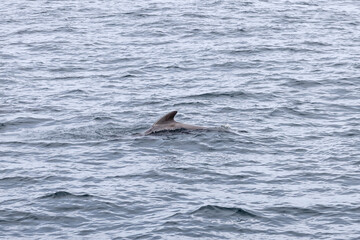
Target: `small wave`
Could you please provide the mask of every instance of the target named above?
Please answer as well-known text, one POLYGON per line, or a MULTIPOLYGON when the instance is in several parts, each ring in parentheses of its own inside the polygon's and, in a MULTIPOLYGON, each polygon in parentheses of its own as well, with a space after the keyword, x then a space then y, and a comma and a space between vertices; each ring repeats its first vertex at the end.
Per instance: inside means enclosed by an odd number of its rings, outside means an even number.
POLYGON ((8 36, 15 35, 21 35, 44 34, 52 34, 62 32, 67 33, 71 32, 75 32, 75 29, 70 27, 62 27, 64 26, 56 28, 48 29, 44 29, 42 28, 36 29, 28 27, 27 28, 18 30, 9 34, 8 36))
POLYGON ((42 118, 24 117, 17 117, 17 118, 4 122, 0 123, 0 130, 7 129, 5 128, 31 127, 41 124, 45 122, 51 121, 54 119, 48 118, 42 118))
POLYGON ((87 219, 84 218, 79 216, 75 216, 67 217, 69 216, 60 215, 54 216, 43 213, 27 212, 26 211, 0 210, 0 223, 13 224, 25 223, 34 225, 38 225, 40 223, 50 222, 55 223, 55 222, 59 223, 63 223, 70 224, 73 226, 79 225, 87 219))
POLYGON ((107 116, 96 116, 93 118, 94 121, 98 121, 102 122, 106 121, 110 121, 115 120, 111 117, 107 116))
POLYGON ((185 106, 191 106, 191 105, 199 107, 200 106, 206 106, 207 104, 203 102, 197 101, 193 101, 189 102, 182 102, 176 103, 173 105, 174 107, 185 106))
POLYGON ((342 137, 358 137, 360 134, 360 130, 356 129, 350 129, 346 131, 337 131, 333 132, 333 135, 341 136, 342 137))
POLYGON ((103 124, 101 121, 99 124, 84 126, 76 128, 63 129, 59 128, 55 130, 47 132, 47 137, 44 139, 52 141, 57 140, 55 141, 64 140, 81 141, 86 140, 88 141, 93 140, 111 140, 116 139, 120 136, 122 136, 128 132, 125 129, 117 127, 118 126, 110 122, 103 124))
POLYGON ((202 14, 190 13, 185 13, 181 16, 189 18, 199 18, 201 19, 208 18, 211 16, 202 14))
POLYGON ((79 72, 87 70, 82 67, 55 67, 53 68, 49 68, 50 73, 51 72, 58 73, 62 73, 67 74, 65 73, 79 72))
POLYGON ((18 176, 14 176, 12 177, 5 177, 0 179, 0 186, 12 187, 16 186, 20 186, 24 184, 33 184, 37 182, 39 178, 26 177, 18 176))
POLYGON ((313 119, 324 119, 328 118, 328 115, 325 113, 318 113, 314 111, 312 112, 308 111, 304 111, 297 109, 289 107, 279 107, 269 113, 269 116, 274 117, 278 117, 288 115, 292 115, 297 117, 313 119))
POLYGON ((227 50, 223 52, 230 55, 247 55, 257 53, 257 51, 253 49, 238 49, 236 50, 227 50))
POLYGON ((89 94, 85 91, 80 89, 73 89, 75 90, 71 90, 60 93, 65 95, 69 94, 89 94))
POLYGON ((281 85, 283 85, 284 86, 298 88, 305 88, 320 87, 322 85, 321 83, 317 81, 299 80, 292 80, 287 82, 281 85))
POLYGON ((63 198, 85 198, 92 197, 92 195, 88 194, 72 194, 68 192, 64 191, 60 191, 53 193, 45 195, 45 196, 40 197, 41 199, 52 198, 56 199, 63 198))
POLYGON ((199 94, 187 96, 183 97, 186 98, 204 98, 206 99, 220 97, 230 97, 228 98, 240 97, 244 98, 248 97, 248 94, 242 91, 230 91, 226 92, 211 92, 199 94))
POLYGON ((233 216, 240 217, 246 217, 254 218, 258 217, 257 215, 249 211, 245 210, 241 208, 231 207, 225 207, 213 205, 207 205, 201 207, 193 212, 192 213, 192 214, 207 217, 229 217, 233 216))
POLYGON ((121 78, 133 78, 138 77, 136 75, 132 74, 125 74, 120 77, 121 78))
POLYGON ((227 61, 229 62, 218 63, 212 64, 211 67, 213 68, 217 68, 221 70, 222 69, 228 71, 226 70, 237 69, 245 69, 250 67, 249 63, 245 63, 234 61, 227 61))
POLYGON ((321 46, 319 47, 324 46, 332 46, 332 44, 323 42, 315 41, 305 41, 302 43, 307 45, 314 46, 321 46))
POLYGON ((309 217, 316 216, 321 214, 320 212, 314 209, 297 207, 293 207, 289 206, 290 207, 271 207, 266 209, 266 211, 276 212, 276 213, 284 215, 290 215, 300 217, 309 217))

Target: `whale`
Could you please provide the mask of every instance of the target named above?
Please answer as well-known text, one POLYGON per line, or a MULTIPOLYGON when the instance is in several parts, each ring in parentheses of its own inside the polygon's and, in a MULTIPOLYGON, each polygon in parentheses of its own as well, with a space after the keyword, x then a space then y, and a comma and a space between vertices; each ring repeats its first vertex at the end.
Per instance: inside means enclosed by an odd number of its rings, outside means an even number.
POLYGON ((149 129, 144 132, 144 135, 148 135, 164 131, 173 131, 185 129, 186 130, 204 130, 209 129, 206 127, 198 126, 187 124, 181 123, 174 120, 174 118, 177 113, 177 111, 173 111, 168 113, 155 122, 149 129))

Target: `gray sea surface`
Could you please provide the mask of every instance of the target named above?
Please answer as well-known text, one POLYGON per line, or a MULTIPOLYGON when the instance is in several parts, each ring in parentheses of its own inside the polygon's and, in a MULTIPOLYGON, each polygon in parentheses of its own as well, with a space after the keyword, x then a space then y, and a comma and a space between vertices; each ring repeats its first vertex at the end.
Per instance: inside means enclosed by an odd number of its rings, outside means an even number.
POLYGON ((121 0, 61 0, 12 0, 0 2, 0 239, 291 239, 360 239, 360 2, 356 0, 250 0, 246 1, 224 0, 141 0, 137 1, 121 0), (179 122, 211 127, 210 131, 170 131, 146 136, 140 135, 163 115, 174 110, 178 111, 176 118, 179 122))

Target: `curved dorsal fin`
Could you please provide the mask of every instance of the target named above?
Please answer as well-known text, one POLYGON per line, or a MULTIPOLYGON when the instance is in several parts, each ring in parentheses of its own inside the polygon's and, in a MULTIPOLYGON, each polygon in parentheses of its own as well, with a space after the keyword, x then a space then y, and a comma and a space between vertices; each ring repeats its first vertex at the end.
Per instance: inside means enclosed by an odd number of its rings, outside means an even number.
POLYGON ((162 124, 166 122, 173 121, 174 121, 174 118, 177 113, 177 111, 173 111, 169 113, 159 119, 155 124, 162 124))

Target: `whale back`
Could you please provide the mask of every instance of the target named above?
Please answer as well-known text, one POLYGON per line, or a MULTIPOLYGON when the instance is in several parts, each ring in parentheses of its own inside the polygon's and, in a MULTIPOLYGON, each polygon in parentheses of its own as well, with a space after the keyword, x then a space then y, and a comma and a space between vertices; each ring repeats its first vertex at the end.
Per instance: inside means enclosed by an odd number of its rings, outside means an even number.
POLYGON ((144 135, 148 135, 154 133, 164 131, 172 131, 181 129, 194 130, 198 130, 207 129, 209 128, 204 127, 187 124, 181 123, 175 121, 174 118, 177 113, 177 111, 173 111, 169 113, 160 118, 158 121, 153 124, 151 128, 146 131, 145 131, 144 135))

